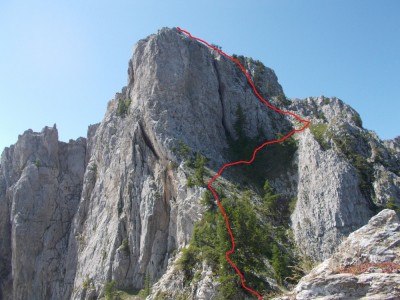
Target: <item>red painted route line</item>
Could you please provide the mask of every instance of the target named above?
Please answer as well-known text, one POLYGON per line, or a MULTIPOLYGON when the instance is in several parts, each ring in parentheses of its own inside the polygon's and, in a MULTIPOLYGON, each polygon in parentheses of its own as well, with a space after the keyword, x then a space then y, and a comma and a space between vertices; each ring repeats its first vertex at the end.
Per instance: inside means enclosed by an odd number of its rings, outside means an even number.
POLYGON ((227 167, 242 164, 251 164, 254 160, 257 152, 267 145, 276 143, 280 143, 284 141, 295 133, 303 131, 310 123, 310 121, 301 118, 292 112, 280 110, 272 105, 260 95, 251 79, 249 74, 242 65, 238 59, 230 56, 221 50, 211 45, 202 39, 192 36, 190 32, 177 27, 179 31, 186 34, 190 38, 200 42, 218 52, 222 55, 235 62, 246 76, 248 81, 257 97, 268 107, 277 112, 283 114, 292 116, 305 125, 299 129, 294 129, 285 136, 277 140, 273 140, 265 142, 255 149, 251 158, 248 162, 243 160, 224 164, 215 176, 208 182, 207 186, 214 196, 221 212, 225 220, 226 226, 231 239, 231 249, 226 252, 225 256, 227 260, 239 276, 241 281, 242 287, 261 299, 263 299, 261 295, 252 289, 246 286, 244 276, 233 261, 228 257, 235 251, 235 242, 229 222, 228 218, 217 194, 211 186, 211 185, 222 173, 227 167))

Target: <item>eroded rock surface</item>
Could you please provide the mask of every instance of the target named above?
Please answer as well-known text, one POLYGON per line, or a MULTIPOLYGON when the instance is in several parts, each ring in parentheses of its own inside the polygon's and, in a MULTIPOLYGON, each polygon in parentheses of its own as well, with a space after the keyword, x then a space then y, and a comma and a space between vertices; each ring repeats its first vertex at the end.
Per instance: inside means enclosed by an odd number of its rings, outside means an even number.
POLYGON ((289 299, 322 299, 326 300, 335 299, 400 299, 400 225, 399 218, 393 210, 385 209, 375 216, 365 226, 354 232, 339 246, 337 251, 334 255, 312 270, 310 274, 302 278, 289 299), (388 268, 382 267, 382 263, 386 264, 388 268), (371 266, 366 269, 364 265, 371 266))
POLYGON ((366 223, 372 215, 366 200, 359 190, 359 181, 356 170, 346 159, 341 157, 334 149, 323 151, 308 129, 299 135, 298 178, 298 198, 296 208, 292 216, 292 225, 297 243, 305 254, 318 260, 326 259, 331 255, 343 238, 366 223))
POLYGON ((1 184, 0 203, 0 215, 1 245, 0 249, 2 298, 7 299, 61 299, 66 291, 64 284, 65 273, 68 266, 65 259, 68 249, 68 239, 71 226, 71 222, 79 204, 85 168, 86 140, 82 138, 68 143, 59 142, 57 129, 47 127, 39 133, 35 133, 29 130, 19 137, 17 143, 4 151, 1 159, 0 180, 1 184))
MULTIPOLYGON (((300 126, 293 118, 270 110, 256 97, 245 76, 232 61, 174 29, 164 29, 138 42, 128 68, 128 84, 108 104, 104 119, 98 124, 89 126, 87 139, 81 138, 67 143, 59 142, 56 128, 45 128, 40 134, 29 130, 20 136, 17 143, 3 151, 0 168, 0 299, 95 299, 104 295, 104 286, 114 280, 117 288, 135 290, 143 288, 146 275, 156 285, 151 299, 156 299, 156 292, 166 293, 173 298, 178 294, 171 293, 183 288, 183 276, 175 269, 174 256, 191 240, 194 223, 201 218, 204 208, 199 203, 205 187, 188 187, 187 181, 191 171, 185 167, 185 157, 179 151, 179 145, 187 144, 189 156, 199 152, 207 158, 207 170, 213 174, 230 158, 227 154, 228 140, 236 137, 235 125, 239 105, 246 117, 244 132, 249 138, 275 139, 300 126)), ((297 204, 292 217, 293 228, 298 246, 315 259, 322 260, 330 256, 346 236, 366 223, 375 212, 374 205, 381 208, 389 203, 400 205, 400 156, 398 139, 383 142, 375 135, 361 126, 358 113, 338 99, 321 97, 290 101, 284 98, 282 89, 274 72, 257 61, 242 57, 244 65, 263 93, 273 104, 296 113, 316 124, 325 124, 327 129, 322 142, 309 130, 295 136, 298 141, 298 149, 287 170, 283 170, 271 183, 277 192, 288 197, 297 197, 297 204), (365 177, 357 162, 338 141, 347 138, 369 176, 365 177)), ((193 299, 211 299, 218 296, 218 282, 205 264, 197 282, 184 288, 193 299)), ((389 283, 394 275, 383 274, 389 283)))

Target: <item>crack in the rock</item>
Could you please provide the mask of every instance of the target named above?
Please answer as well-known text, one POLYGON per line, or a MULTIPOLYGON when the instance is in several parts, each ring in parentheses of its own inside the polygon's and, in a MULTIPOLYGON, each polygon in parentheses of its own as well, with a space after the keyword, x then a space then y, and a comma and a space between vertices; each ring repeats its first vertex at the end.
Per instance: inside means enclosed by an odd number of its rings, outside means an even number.
POLYGON ((144 141, 146 145, 151 151, 158 161, 160 158, 155 149, 149 137, 145 131, 142 124, 139 121, 139 127, 144 141))
POLYGON ((230 134, 227 128, 225 114, 225 109, 223 99, 223 87, 222 87, 220 74, 218 68, 216 64, 216 60, 214 58, 213 62, 213 66, 217 77, 218 83, 218 90, 219 98, 222 108, 222 126, 225 132, 226 136, 230 136, 230 134))

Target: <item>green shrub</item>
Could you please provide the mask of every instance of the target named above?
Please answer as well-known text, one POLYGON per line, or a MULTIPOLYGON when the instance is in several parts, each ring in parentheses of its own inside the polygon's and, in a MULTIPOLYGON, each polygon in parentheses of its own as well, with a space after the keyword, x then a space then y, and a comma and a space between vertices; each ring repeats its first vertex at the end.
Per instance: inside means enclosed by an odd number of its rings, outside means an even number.
POLYGON ((386 205, 386 208, 391 209, 397 212, 400 212, 400 208, 397 204, 396 206, 395 199, 392 197, 390 197, 386 205))
MULTIPOLYGON (((267 180, 264 185, 263 203, 255 205, 252 200, 254 192, 248 190, 238 194, 231 195, 229 199, 223 196, 220 186, 216 189, 228 218, 235 240, 235 252, 229 256, 237 266, 245 275, 246 283, 249 287, 258 291, 264 291, 272 289, 265 278, 273 275, 266 271, 265 260, 269 259, 274 269, 279 283, 283 284, 287 277, 293 276, 294 272, 290 267, 296 263, 295 256, 286 250, 294 248, 288 234, 290 212, 289 211, 290 202, 275 193, 267 180), (275 221, 276 226, 268 222, 268 218, 275 221), (263 218, 259 218, 260 214, 263 218)), ((226 228, 225 220, 219 211, 212 193, 208 191, 203 194, 201 202, 207 209, 201 220, 195 223, 192 238, 188 247, 184 249, 178 262, 178 267, 184 274, 185 284, 198 280, 199 270, 202 262, 206 261, 211 268, 221 284, 219 290, 222 299, 231 299, 235 296, 242 294, 250 296, 241 286, 239 278, 232 267, 225 258, 225 254, 231 247, 231 240, 226 228)))
POLYGON ((236 274, 227 274, 229 275, 224 275, 220 276, 218 282, 219 280, 220 285, 218 289, 218 290, 222 295, 221 299, 235 299, 238 294, 238 292, 241 288, 241 286, 239 278, 236 274))
POLYGON ((327 130, 328 125, 326 124, 320 123, 322 124, 310 124, 309 127, 310 130, 316 140, 324 151, 329 149, 331 148, 328 142, 326 141, 325 134, 327 130))
POLYGON ((131 103, 131 100, 129 99, 121 100, 121 98, 118 102, 117 113, 118 116, 124 117, 128 111, 129 107, 131 103))
POLYGON ((267 215, 270 221, 271 220, 273 225, 278 226, 286 226, 290 223, 291 207, 293 199, 291 200, 280 195, 275 193, 272 188, 268 180, 266 180, 263 189, 264 195, 263 193, 262 203, 260 209, 266 217, 267 215))
MULTIPOLYGON (((232 57, 238 61, 245 69, 246 67, 245 56, 233 54, 232 57)), ((233 63, 235 67, 235 69, 237 76, 242 77, 244 78, 245 76, 242 71, 239 65, 235 60, 233 63)))
POLYGON ((89 170, 95 173, 96 175, 97 171, 97 164, 96 163, 92 163, 89 168, 89 170))
POLYGON ((273 215, 277 211, 279 204, 280 196, 274 193, 273 192, 269 182, 266 180, 264 186, 264 190, 263 205, 264 211, 268 214, 273 215))
POLYGON ((194 168, 194 161, 190 158, 186 160, 185 160, 183 165, 184 165, 185 168, 190 168, 190 169, 194 168))
POLYGON ((169 164, 169 168, 174 170, 178 168, 178 163, 175 161, 170 161, 169 164))
POLYGON ((211 211, 215 211, 217 207, 216 201, 214 198, 213 194, 207 189, 203 194, 201 199, 200 202, 207 210, 211 211))
POLYGON ((196 283, 200 281, 201 277, 201 272, 202 271, 198 270, 194 273, 193 279, 193 283, 194 282, 196 283))
POLYGON ((88 289, 94 289, 94 283, 92 278, 91 278, 87 275, 86 275, 82 285, 83 289, 87 290, 88 289))
POLYGON ((304 276, 310 273, 310 272, 317 264, 317 262, 312 259, 312 258, 301 253, 298 253, 295 264, 289 267, 291 270, 292 275, 288 278, 290 282, 297 282, 304 276))
POLYGON ((198 261, 199 249, 193 245, 191 244, 190 243, 189 247, 182 249, 182 253, 177 263, 178 267, 179 270, 183 271, 185 283, 186 284, 190 283, 193 278, 194 274, 194 270, 195 266, 198 261))
POLYGON ((146 272, 144 279, 144 296, 146 296, 146 297, 151 294, 151 280, 149 272, 146 272))
POLYGON ((106 300, 119 300, 121 299, 119 293, 116 288, 116 283, 114 280, 110 282, 107 282, 104 286, 104 295, 106 300))
POLYGON ((289 257, 278 245, 274 243, 272 246, 272 262, 271 262, 274 269, 277 277, 277 281, 281 284, 282 284, 284 279, 290 275, 290 270, 288 266, 289 264, 289 257))
POLYGON ((35 165, 38 169, 41 165, 41 161, 38 159, 36 159, 35 161, 35 165))
POLYGON ((183 142, 182 141, 178 141, 178 145, 179 149, 178 148, 178 153, 183 159, 188 160, 190 158, 191 150, 188 145, 187 145, 183 142))
POLYGON ((194 175, 192 176, 188 176, 187 179, 187 186, 189 187, 200 186, 204 186, 205 184, 204 180, 205 170, 205 164, 206 158, 199 153, 198 154, 197 152, 195 161, 189 160, 185 161, 185 166, 188 168, 194 169, 194 175))
POLYGON ((361 128, 362 128, 362 121, 360 115, 357 113, 356 113, 352 116, 351 120, 352 118, 352 120, 355 124, 357 126, 361 128))
POLYGON ((198 153, 197 153, 195 162, 194 163, 195 170, 194 179, 194 183, 199 186, 203 186, 204 184, 205 165, 205 157, 198 153))
POLYGON ((193 179, 191 176, 188 176, 187 179, 187 184, 186 182, 187 187, 191 188, 195 186, 193 179))
POLYGON ((122 241, 121 248, 126 254, 129 254, 130 253, 129 242, 128 244, 128 239, 125 239, 122 241))

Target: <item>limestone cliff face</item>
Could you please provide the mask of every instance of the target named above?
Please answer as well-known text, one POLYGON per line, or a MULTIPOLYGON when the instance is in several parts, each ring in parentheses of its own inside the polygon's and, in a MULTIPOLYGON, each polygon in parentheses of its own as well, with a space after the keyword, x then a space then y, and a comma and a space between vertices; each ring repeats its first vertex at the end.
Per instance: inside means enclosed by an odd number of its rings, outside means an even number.
POLYGON ((306 99, 302 101, 294 100, 290 106, 291 110, 312 121, 311 127, 299 134, 297 201, 296 208, 292 216, 292 225, 297 243, 307 255, 321 261, 327 258, 334 252, 341 241, 351 232, 366 224, 378 207, 385 207, 390 198, 400 206, 399 180, 400 169, 395 142, 383 142, 372 132, 362 128, 358 113, 338 99, 332 98, 319 97, 306 99))
POLYGON ((72 218, 75 214, 79 204, 85 167, 86 140, 82 138, 68 143, 59 142, 57 128, 46 128, 40 133, 35 133, 29 130, 19 137, 15 145, 5 149, 1 158, 0 180, 1 184, 0 201, 0 225, 1 241, 0 248, 1 286, 0 295, 5 299, 25 299, 62 298, 66 291, 63 283, 67 267, 65 258, 68 248, 68 239, 72 218))
MULTIPOLYGON (((45 128, 41 133, 25 132, 14 146, 5 149, 2 155, 0 169, 0 299, 95 299, 103 296, 106 282, 115 281, 118 289, 137 290, 143 288, 146 275, 154 283, 158 281, 150 298, 156 299, 156 292, 168 289, 179 290, 183 285, 182 277, 176 270, 174 262, 180 250, 190 242, 194 223, 201 218, 204 209, 199 202, 205 188, 187 186, 189 171, 185 166, 183 155, 176 150, 184 143, 191 154, 200 153, 207 158, 207 170, 211 176, 229 159, 227 154, 228 140, 236 137, 237 108, 241 107, 246 118, 244 132, 249 138, 261 137, 265 140, 275 139, 278 134, 286 134, 299 125, 290 117, 285 117, 265 107, 254 94, 244 75, 230 60, 185 36, 175 29, 163 29, 137 43, 128 69, 128 84, 108 104, 104 118, 100 123, 89 127, 87 139, 59 143, 56 128, 45 128)), ((274 73, 259 62, 243 58, 243 63, 260 88, 273 104, 296 113, 322 126, 323 133, 318 135, 313 128, 297 135, 298 149, 287 170, 283 170, 271 183, 277 192, 288 197, 298 197, 292 220, 292 226, 297 244, 308 255, 320 261, 330 256, 345 237, 368 222, 376 208, 385 206, 391 197, 400 206, 399 163, 399 140, 381 142, 377 136, 361 127, 355 111, 336 98, 312 98, 282 102, 283 91, 274 73), (347 137, 348 144, 340 144, 341 137, 347 137)), ((190 296, 195 299, 211 299, 215 297, 218 284, 205 263, 199 283, 191 287, 190 296)))
POLYGON ((193 225, 201 216, 200 196, 204 188, 187 188, 186 175, 181 166, 175 167, 179 158, 171 150, 182 142, 192 149, 206 156, 211 167, 225 162, 224 150, 227 146, 227 134, 234 135, 233 125, 235 112, 239 103, 250 116, 247 131, 251 135, 260 127, 265 127, 271 136, 279 120, 283 126, 291 126, 278 115, 267 111, 258 101, 246 83, 246 79, 240 75, 230 61, 204 46, 192 41, 175 30, 161 30, 158 34, 141 41, 136 45, 132 59, 129 64, 129 84, 109 103, 105 117, 94 133, 88 168, 85 175, 81 201, 73 222, 70 238, 69 260, 76 270, 69 270, 68 282, 71 286, 72 298, 88 297, 98 295, 102 290, 104 283, 115 279, 119 288, 141 289, 146 273, 154 282, 165 273, 172 252, 185 246, 190 239, 193 225), (121 111, 121 104, 131 102, 126 111, 121 111))
MULTIPOLYGON (((129 97, 132 101, 131 111, 134 119, 141 122, 143 128, 147 130, 149 136, 160 156, 172 157, 171 151, 177 139, 181 140, 191 148, 202 153, 211 160, 219 165, 225 160, 222 154, 227 146, 226 141, 226 134, 235 135, 234 126, 236 109, 240 104, 248 120, 245 130, 250 137, 257 135, 260 127, 270 139, 277 133, 287 131, 289 124, 281 115, 266 108, 254 94, 243 73, 229 60, 218 53, 174 30, 161 30, 158 34, 141 41, 136 45, 133 56, 129 64, 129 83, 125 97, 129 97)), ((270 95, 275 96, 283 93, 277 79, 272 70, 263 67, 262 76, 264 85, 269 84, 274 87, 270 95)), ((249 72, 254 72, 254 64, 247 61, 249 72)))
POLYGON ((300 135, 298 166, 298 199, 295 211, 292 217, 293 227, 298 245, 303 249, 306 254, 313 258, 324 259, 330 256, 340 241, 351 232, 363 225, 368 221, 372 214, 367 201, 359 190, 357 173, 352 165, 333 150, 322 151, 308 129, 300 135))

